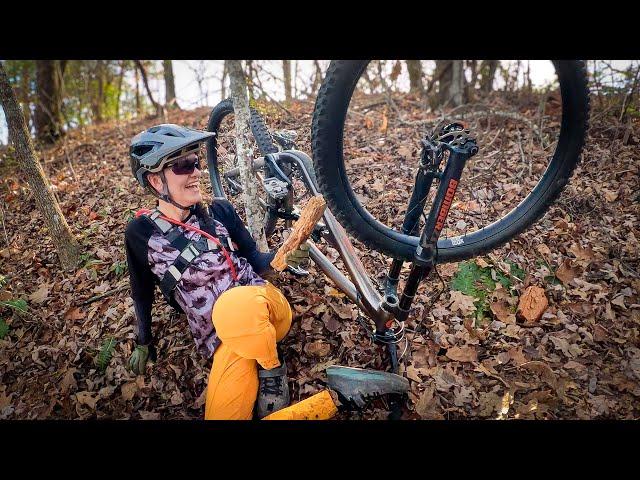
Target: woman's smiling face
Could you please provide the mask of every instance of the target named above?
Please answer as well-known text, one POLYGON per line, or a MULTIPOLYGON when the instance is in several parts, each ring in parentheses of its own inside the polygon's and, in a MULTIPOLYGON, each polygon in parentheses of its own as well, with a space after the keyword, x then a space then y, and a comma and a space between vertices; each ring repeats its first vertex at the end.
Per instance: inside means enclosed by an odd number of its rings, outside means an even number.
MULTIPOLYGON (((197 164, 191 173, 183 174, 176 174, 170 165, 163 170, 168 187, 170 197, 178 204, 187 207, 194 205, 202 201, 202 196, 200 188, 200 181, 202 174, 197 164)), ((148 178, 150 183, 157 191, 161 193, 163 188, 161 179, 159 174, 149 174, 148 178)))

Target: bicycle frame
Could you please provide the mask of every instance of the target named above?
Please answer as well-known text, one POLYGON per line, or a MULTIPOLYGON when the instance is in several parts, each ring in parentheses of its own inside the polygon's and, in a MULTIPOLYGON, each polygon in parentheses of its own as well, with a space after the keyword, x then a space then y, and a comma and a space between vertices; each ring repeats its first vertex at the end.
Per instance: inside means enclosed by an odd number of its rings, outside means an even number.
MULTIPOLYGON (((437 162, 424 153, 435 152, 434 143, 426 142, 408 209, 403 227, 406 232, 416 233, 419 216, 412 212, 419 206, 421 213, 434 178, 438 178, 440 182, 433 205, 424 227, 401 299, 397 297, 397 286, 403 261, 394 259, 387 277, 383 296, 375 288, 346 233, 327 207, 323 215, 325 225, 320 230, 323 238, 338 251, 351 280, 335 267, 316 245, 310 242, 310 257, 329 279, 375 323, 374 337, 388 345, 393 370, 397 372, 398 362, 395 343, 384 341, 386 335, 392 334, 393 321, 404 322, 408 316, 410 308, 420 282, 428 276, 436 262, 436 248, 438 237, 445 221, 466 161, 479 150, 474 141, 465 130, 463 146, 457 140, 448 145, 445 140, 437 143, 442 146, 437 162), (450 154, 443 172, 437 172, 445 148, 450 154)), ((297 165, 302 175, 305 186, 312 195, 321 194, 306 168, 305 163, 310 164, 311 160, 305 153, 297 150, 286 150, 253 160, 253 172, 266 167, 291 185, 290 180, 278 166, 282 164, 297 165)), ((227 180, 239 176, 239 168, 234 168, 224 174, 227 180)))
MULTIPOLYGON (((323 216, 324 223, 323 236, 329 244, 337 250, 351 279, 350 281, 320 250, 316 245, 310 243, 310 257, 330 280, 373 320, 378 330, 383 330, 385 326, 392 318, 392 313, 383 309, 383 299, 374 286, 347 235, 343 228, 337 221, 329 209, 325 209, 323 216)), ((284 162, 297 165, 303 175, 302 179, 308 191, 313 195, 320 194, 319 190, 311 178, 302 159, 312 161, 304 152, 293 150, 287 150, 269 155, 278 163, 284 162)), ((261 168, 265 165, 265 156, 254 160, 254 170, 261 168)), ((235 168, 224 174, 231 176, 236 175, 235 168)))

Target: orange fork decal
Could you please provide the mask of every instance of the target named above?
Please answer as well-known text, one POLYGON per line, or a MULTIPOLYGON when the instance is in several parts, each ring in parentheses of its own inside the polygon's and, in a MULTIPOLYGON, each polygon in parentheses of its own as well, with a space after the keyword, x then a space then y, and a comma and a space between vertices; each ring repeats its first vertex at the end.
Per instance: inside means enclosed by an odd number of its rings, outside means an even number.
POLYGON ((459 182, 455 179, 451 179, 448 186, 444 199, 436 220, 435 230, 439 233, 442 229, 444 227, 444 223, 451 205, 456 191, 457 186, 459 182))

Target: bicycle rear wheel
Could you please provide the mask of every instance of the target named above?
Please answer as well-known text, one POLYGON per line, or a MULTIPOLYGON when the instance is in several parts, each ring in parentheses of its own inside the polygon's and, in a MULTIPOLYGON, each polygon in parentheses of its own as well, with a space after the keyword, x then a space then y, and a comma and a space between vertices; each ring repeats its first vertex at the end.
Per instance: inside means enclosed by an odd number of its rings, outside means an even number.
MULTIPOLYGON (((232 202, 242 216, 243 208, 239 203, 237 194, 224 179, 224 173, 237 166, 235 150, 235 140, 234 111, 232 99, 225 99, 216 105, 209 116, 208 125, 208 131, 215 132, 216 136, 210 138, 206 144, 207 158, 213 194, 218 197, 228 198, 232 202)), ((250 108, 250 126, 257 148, 261 155, 278 152, 278 150, 268 129, 260 114, 254 108, 250 108)), ((268 238, 274 231, 278 218, 272 211, 267 209, 264 216, 265 234, 268 238)), ((268 204, 268 199, 265 195, 264 201, 268 204)))
MULTIPOLYGON (((538 92, 528 85, 530 110, 520 104, 495 112, 471 112, 467 126, 477 135, 480 153, 467 164, 447 224, 438 243, 438 262, 458 261, 478 255, 500 246, 527 228, 543 215, 565 186, 579 160, 588 125, 589 101, 585 65, 580 61, 556 61, 551 65, 555 80, 538 92)), ((401 109, 404 104, 421 104, 406 95, 394 96, 384 78, 382 62, 378 62, 378 77, 366 71, 370 61, 332 61, 319 91, 313 116, 312 137, 313 158, 319 185, 331 210, 348 232, 369 247, 394 258, 411 260, 420 237, 403 233, 400 228, 419 161, 419 142, 440 117, 417 108, 401 109), (382 93, 375 96, 376 78, 382 79, 382 93)), ((508 95, 496 95, 484 105, 509 104, 508 95)), ((448 119, 457 120, 463 110, 459 106, 448 119)), ((527 91, 519 89, 519 100, 527 91)))

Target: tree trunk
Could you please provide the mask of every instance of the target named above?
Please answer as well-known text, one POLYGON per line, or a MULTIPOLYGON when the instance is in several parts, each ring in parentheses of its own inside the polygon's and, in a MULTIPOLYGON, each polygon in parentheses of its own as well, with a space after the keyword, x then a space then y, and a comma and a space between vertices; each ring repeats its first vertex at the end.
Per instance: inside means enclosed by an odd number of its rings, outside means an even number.
POLYGON ((104 64, 102 60, 97 60, 95 71, 95 79, 96 81, 92 104, 93 122, 97 124, 102 123, 103 119, 102 112, 102 106, 104 102, 104 64))
POLYGON ((259 250, 264 252, 268 250, 264 229, 264 216, 258 200, 259 189, 252 172, 252 163, 254 156, 252 144, 250 140, 251 134, 249 123, 250 115, 246 81, 240 61, 236 60, 226 60, 230 81, 231 96, 234 105, 236 137, 236 149, 243 190, 247 227, 257 244, 259 250))
POLYGON ((80 258, 80 248, 78 242, 71 232, 68 225, 52 192, 48 181, 38 159, 20 108, 10 84, 2 63, 0 61, 0 103, 4 110, 9 131, 9 141, 14 146, 20 166, 24 173, 35 198, 37 206, 43 217, 51 235, 63 268, 70 271, 78 265, 80 258))
POLYGON ((465 100, 465 81, 463 64, 463 60, 436 60, 436 68, 435 77, 438 78, 438 93, 436 106, 446 106, 453 107, 461 105, 465 100))
POLYGON ((477 60, 471 60, 468 64, 471 69, 471 80, 468 84, 466 88, 466 97, 469 102, 473 102, 475 99, 475 90, 477 83, 478 73, 478 69, 477 60))
POLYGON ((284 79, 285 101, 289 102, 292 100, 291 85, 291 65, 290 60, 283 60, 282 62, 284 79))
POLYGON ((154 99, 149 85, 146 71, 141 61, 139 60, 135 60, 136 65, 141 74, 146 91, 149 99, 154 107, 156 116, 160 116, 161 112, 160 106, 154 99))
POLYGON ((174 75, 171 60, 163 60, 163 65, 165 85, 166 97, 166 104, 168 108, 175 108, 179 109, 176 99, 175 86, 174 75))
MULTIPOLYGON (((245 82, 247 86, 248 90, 249 98, 254 99, 256 98, 255 91, 254 78, 254 74, 255 70, 254 69, 252 60, 246 60, 246 71, 245 82)), ((230 70, 229 73, 230 76, 230 70)))
POLYGON ((482 92, 488 93, 492 91, 495 74, 498 66, 498 60, 488 60, 483 62, 480 68, 482 78, 480 84, 482 92))
POLYGON ((120 66, 121 64, 120 72, 118 80, 117 92, 116 107, 116 120, 119 121, 120 119, 120 101, 125 70, 126 62, 125 60, 122 60, 120 66))
POLYGON ((421 63, 419 60, 406 60, 409 75, 410 83, 410 93, 416 94, 423 97, 424 92, 424 88, 422 80, 422 75, 423 73, 421 63))
POLYGON ((315 73, 314 76, 313 84, 311 90, 311 95, 316 95, 318 89, 322 81, 323 75, 323 73, 319 63, 317 60, 314 60, 315 73))
POLYGON ((465 99, 465 81, 463 64, 463 60, 454 60, 452 64, 452 79, 449 91, 449 97, 454 107, 464 104, 465 99))
POLYGON ((63 136, 61 109, 61 78, 58 61, 53 60, 37 60, 36 65, 37 89, 37 101, 34 121, 38 140, 44 143, 53 143, 63 136))
POLYGON ((438 83, 437 100, 436 104, 439 106, 445 105, 449 98, 449 90, 452 79, 452 60, 436 60, 436 68, 435 75, 439 78, 438 83))
POLYGON ((227 75, 227 63, 226 60, 223 64, 223 71, 221 81, 221 98, 223 101, 226 97, 226 93, 225 82, 227 75))
POLYGON ((21 93, 21 98, 22 108, 26 126, 28 131, 30 132, 30 126, 31 112, 30 108, 31 100, 31 96, 29 66, 26 61, 22 64, 20 85, 21 93))
POLYGON ((136 66, 135 68, 134 66, 135 82, 135 96, 136 114, 138 117, 141 113, 141 101, 139 89, 139 71, 136 66))

